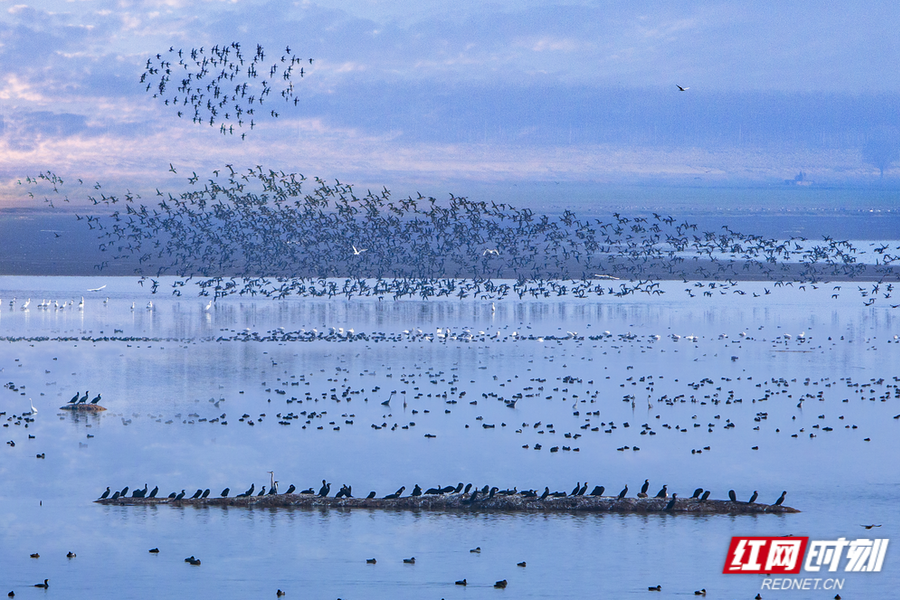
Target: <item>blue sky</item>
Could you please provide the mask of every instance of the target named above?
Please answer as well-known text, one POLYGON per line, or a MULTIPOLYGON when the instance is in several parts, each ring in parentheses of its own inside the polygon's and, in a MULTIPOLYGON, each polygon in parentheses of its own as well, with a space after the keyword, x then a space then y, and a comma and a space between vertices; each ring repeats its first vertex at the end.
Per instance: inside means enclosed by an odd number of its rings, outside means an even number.
POLYGON ((900 7, 897 3, 733 2, 408 2, 111 1, 0 2, 0 186, 7 201, 18 177, 46 169, 72 176, 144 186, 166 179, 169 163, 201 173, 226 164, 266 166, 368 184, 439 184, 452 181, 608 181, 631 177, 779 178, 805 167, 824 178, 867 175, 857 149, 874 130, 900 126, 896 110, 900 93, 900 7), (284 109, 277 119, 262 119, 245 141, 177 117, 138 83, 147 58, 171 48, 187 50, 234 42, 250 48, 260 43, 271 55, 290 45, 295 54, 316 59, 296 85, 299 104, 284 109))

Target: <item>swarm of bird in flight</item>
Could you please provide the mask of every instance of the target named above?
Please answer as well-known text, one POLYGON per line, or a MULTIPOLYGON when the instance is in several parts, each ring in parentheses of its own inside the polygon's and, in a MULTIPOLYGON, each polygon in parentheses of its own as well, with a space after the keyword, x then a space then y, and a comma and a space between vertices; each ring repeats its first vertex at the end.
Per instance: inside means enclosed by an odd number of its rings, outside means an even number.
MULTIPOLYGON (((301 99, 295 94, 294 76, 304 77, 315 60, 301 58, 291 52, 290 46, 285 47, 284 52, 268 58, 262 46, 258 44, 252 58, 243 55, 240 43, 233 42, 222 46, 217 45, 208 50, 202 47, 187 51, 170 47, 168 51, 147 59, 145 69, 140 78, 141 84, 145 84, 145 91, 174 110, 179 118, 190 118, 194 123, 218 126, 222 134, 234 135, 236 128, 248 127, 251 131, 261 119, 279 117, 285 106, 297 106, 301 99)), ((241 139, 245 138, 247 132, 241 132, 241 139)))
MULTIPOLYGON (((581 218, 568 209, 560 215, 541 214, 494 201, 478 201, 452 195, 446 202, 421 195, 395 200, 388 189, 357 195, 352 186, 256 166, 239 170, 228 164, 203 182, 195 171, 188 179, 189 189, 176 195, 157 190, 154 200, 146 203, 138 193, 107 194, 98 182, 86 197, 92 204, 91 214, 75 216, 97 234, 100 250, 142 276, 177 275, 172 292, 178 296, 188 280, 198 276, 201 293, 214 299, 234 294, 319 297, 348 296, 499 299, 508 296, 544 298, 664 293, 658 281, 676 279, 697 282, 686 293, 748 295, 736 283, 741 280, 772 281, 776 287, 796 282, 814 287, 824 281, 857 279, 874 283, 857 287, 868 306, 880 298, 890 299, 899 273, 892 263, 900 259, 887 244, 876 249, 876 264, 858 261, 860 250, 847 240, 772 239, 731 230, 701 231, 696 224, 657 214, 630 217, 615 213, 609 219, 581 218)), ((26 179, 26 183, 51 185, 56 194, 64 194, 63 180, 50 171, 26 179)), ((102 271, 110 261, 95 266, 102 271)))

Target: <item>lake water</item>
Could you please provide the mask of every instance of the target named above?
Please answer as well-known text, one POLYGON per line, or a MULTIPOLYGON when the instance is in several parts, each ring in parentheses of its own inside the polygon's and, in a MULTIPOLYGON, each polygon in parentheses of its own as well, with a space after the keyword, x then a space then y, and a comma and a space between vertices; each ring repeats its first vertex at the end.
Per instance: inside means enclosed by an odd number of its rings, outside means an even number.
MULTIPOLYGON (((49 577, 49 594, 70 598, 273 597, 279 588, 290 598, 618 598, 647 595, 649 586, 661 585, 660 597, 684 597, 704 587, 709 598, 834 598, 835 590, 775 592, 762 589, 764 576, 721 574, 731 536, 793 535, 829 540, 841 537, 898 540, 900 400, 900 311, 883 302, 865 307, 854 282, 790 288, 755 282, 688 296, 693 283, 663 282, 664 295, 545 300, 380 301, 375 299, 223 299, 206 311, 207 298, 153 296, 132 277, 1 277, 0 296, 0 412, 4 412, 0 474, 0 585, 24 598, 46 593, 30 586, 49 577), (231 495, 269 483, 272 470, 280 489, 351 485, 356 496, 462 483, 570 492, 577 482, 636 493, 644 480, 687 497, 698 486, 723 499, 732 488, 742 501, 758 490, 760 502, 772 503, 786 489, 786 504, 803 511, 789 515, 577 514, 101 506, 92 502, 103 490, 160 486, 160 493, 231 487, 231 495), (84 416, 57 410, 76 393, 100 394, 108 412, 84 416), (38 410, 31 423, 15 417, 30 409, 29 398, 38 410), (202 566, 183 562, 193 554, 202 566), (505 591, 492 585, 506 578, 505 591)), ((843 598, 892 598, 900 582, 896 547, 889 546, 881 573, 839 573, 843 598)))

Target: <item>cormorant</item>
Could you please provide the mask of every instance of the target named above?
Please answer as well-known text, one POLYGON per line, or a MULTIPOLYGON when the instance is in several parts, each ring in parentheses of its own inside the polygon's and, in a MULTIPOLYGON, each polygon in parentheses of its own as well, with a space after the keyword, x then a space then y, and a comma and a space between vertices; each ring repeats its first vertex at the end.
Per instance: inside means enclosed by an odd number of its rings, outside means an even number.
POLYGON ((44 583, 34 584, 33 588, 34 587, 39 588, 48 589, 49 585, 48 584, 49 579, 44 579, 44 583))
POLYGON ((159 553, 159 549, 157 548, 152 548, 154 549, 150 549, 149 552, 150 553, 158 554, 159 553))
POLYGON ((604 486, 595 486, 590 495, 593 496, 602 496, 605 490, 604 486))
POLYGON ((410 496, 415 497, 420 496, 422 495, 422 491, 419 485, 415 484, 414 488, 410 495, 410 496))
POLYGON ((754 491, 748 502, 750 504, 754 503, 756 500, 758 496, 758 492, 756 491, 754 491))
POLYGON ((368 499, 372 499, 375 498, 376 494, 376 492, 375 491, 371 491, 367 496, 366 498, 368 499))
POLYGON ((620 492, 616 500, 620 500, 624 499, 628 491, 628 487, 626 483, 625 488, 620 492))
POLYGON ((664 509, 664 511, 671 511, 676 503, 677 493, 672 493, 672 497, 664 509))
POLYGON ((100 499, 106 499, 110 494, 110 488, 108 485, 105 491, 100 497, 100 499))
POLYGON ((265 494, 265 487, 264 484, 261 488, 261 489, 257 496, 264 496, 265 494))
POLYGON ((73 398, 69 401, 68 400, 67 404, 75 404, 78 400, 80 396, 80 392, 76 392, 76 393, 73 398))
POLYGON ((472 486, 472 483, 468 483, 463 491, 464 494, 470 493, 469 492, 472 486))
POLYGON ((330 484, 326 484, 326 480, 322 479, 322 486, 319 491, 318 494, 319 497, 327 497, 328 494, 330 490, 330 484))
POLYGON ((786 491, 783 491, 780 497, 775 501, 774 506, 778 506, 782 505, 786 495, 786 491))
POLYGON ((733 502, 737 502, 736 495, 734 490, 729 490, 728 495, 729 495, 729 499, 733 502))
POLYGON ((667 485, 664 485, 654 498, 661 498, 663 499, 668 497, 667 490, 667 485))
POLYGON ((395 492, 395 493, 387 495, 384 499, 396 499, 400 497, 405 489, 405 486, 400 486, 402 487, 395 492))
POLYGON ((367 559, 366 562, 368 564, 376 564, 376 562, 377 562, 375 558, 369 558, 371 559, 367 559))
POLYGON ((545 487, 545 489, 543 493, 542 494, 541 493, 540 500, 545 500, 550 494, 549 487, 545 487))
POLYGON ((202 489, 198 489, 192 496, 190 499, 198 499, 201 495, 203 491, 202 489))
POLYGON ((175 498, 177 500, 182 500, 185 494, 185 490, 183 489, 175 498))
POLYGON ((148 497, 151 498, 155 498, 159 490, 158 486, 155 486, 153 490, 150 493, 148 497))
POLYGON ((503 580, 497 581, 494 585, 495 588, 503 589, 507 587, 507 580, 503 580))
POLYGON ((415 564, 415 557, 410 557, 412 558, 404 559, 403 558, 403 563, 410 564, 415 564))
POLYGON ((220 495, 220 496, 224 498, 227 497, 230 491, 230 489, 231 488, 227 487, 223 489, 220 495))
POLYGON ((703 492, 703 488, 696 488, 691 498, 693 499, 697 499, 703 492))
POLYGON ((208 497, 210 493, 210 489, 206 489, 201 495, 201 498, 206 498, 208 497))
POLYGON ((700 502, 706 502, 710 494, 710 492, 711 491, 708 490, 704 491, 700 499, 700 502))
POLYGON ((585 482, 582 486, 578 491, 576 495, 581 496, 582 496, 586 493, 588 485, 588 482, 585 482))
POLYGON ((120 496, 120 492, 116 491, 116 493, 115 491, 110 499, 112 500, 115 500, 119 498, 120 496))
POLYGON ((285 493, 288 494, 292 494, 296 489, 296 487, 292 484, 291 484, 285 493))
POLYGON ((575 487, 570 494, 571 495, 577 495, 577 494, 581 487, 581 483, 579 482, 577 482, 575 487))
POLYGON ((119 494, 120 497, 124 497, 126 496, 129 489, 128 485, 127 487, 123 488, 119 494))
POLYGON ((645 479, 645 481, 642 486, 640 492, 646 494, 649 488, 649 479, 645 479))
POLYGON ((95 397, 91 400, 90 404, 96 405, 100 400, 101 398, 101 394, 98 393, 96 397, 95 397))
POLYGON ((455 585, 465 586, 467 585, 467 581, 466 579, 462 579, 455 582, 455 585))

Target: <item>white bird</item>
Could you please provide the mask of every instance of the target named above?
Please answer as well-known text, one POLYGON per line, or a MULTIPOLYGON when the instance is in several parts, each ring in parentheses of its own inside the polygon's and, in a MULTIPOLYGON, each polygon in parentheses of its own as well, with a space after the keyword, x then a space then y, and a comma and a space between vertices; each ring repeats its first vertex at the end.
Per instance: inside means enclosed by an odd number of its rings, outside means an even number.
POLYGON ((89 289, 86 291, 91 292, 97 292, 103 290, 106 286, 106 284, 103 285, 97 288, 89 289))
POLYGON ((497 256, 499 256, 499 251, 496 249, 487 249, 483 251, 483 256, 489 255, 489 254, 497 256))
POLYGON ((146 308, 148 309, 146 310, 152 310, 153 308, 153 306, 152 301, 149 301, 146 308))
POLYGON ((37 414, 38 410, 34 407, 33 402, 31 398, 29 398, 29 401, 31 405, 31 410, 32 414, 37 414))
POLYGON ((366 249, 358 249, 354 246, 351 246, 353 250, 353 254, 356 256, 359 255, 364 252, 368 250, 366 249))
POLYGON ((24 304, 21 308, 23 310, 27 310, 30 304, 30 297, 24 304))
POLYGON ((209 301, 205 308, 204 309, 205 311, 209 311, 211 309, 213 302, 213 300, 209 300, 209 301))
POLYGON ((689 87, 683 87, 677 84, 676 85, 681 92, 686 91, 690 89, 689 87))

